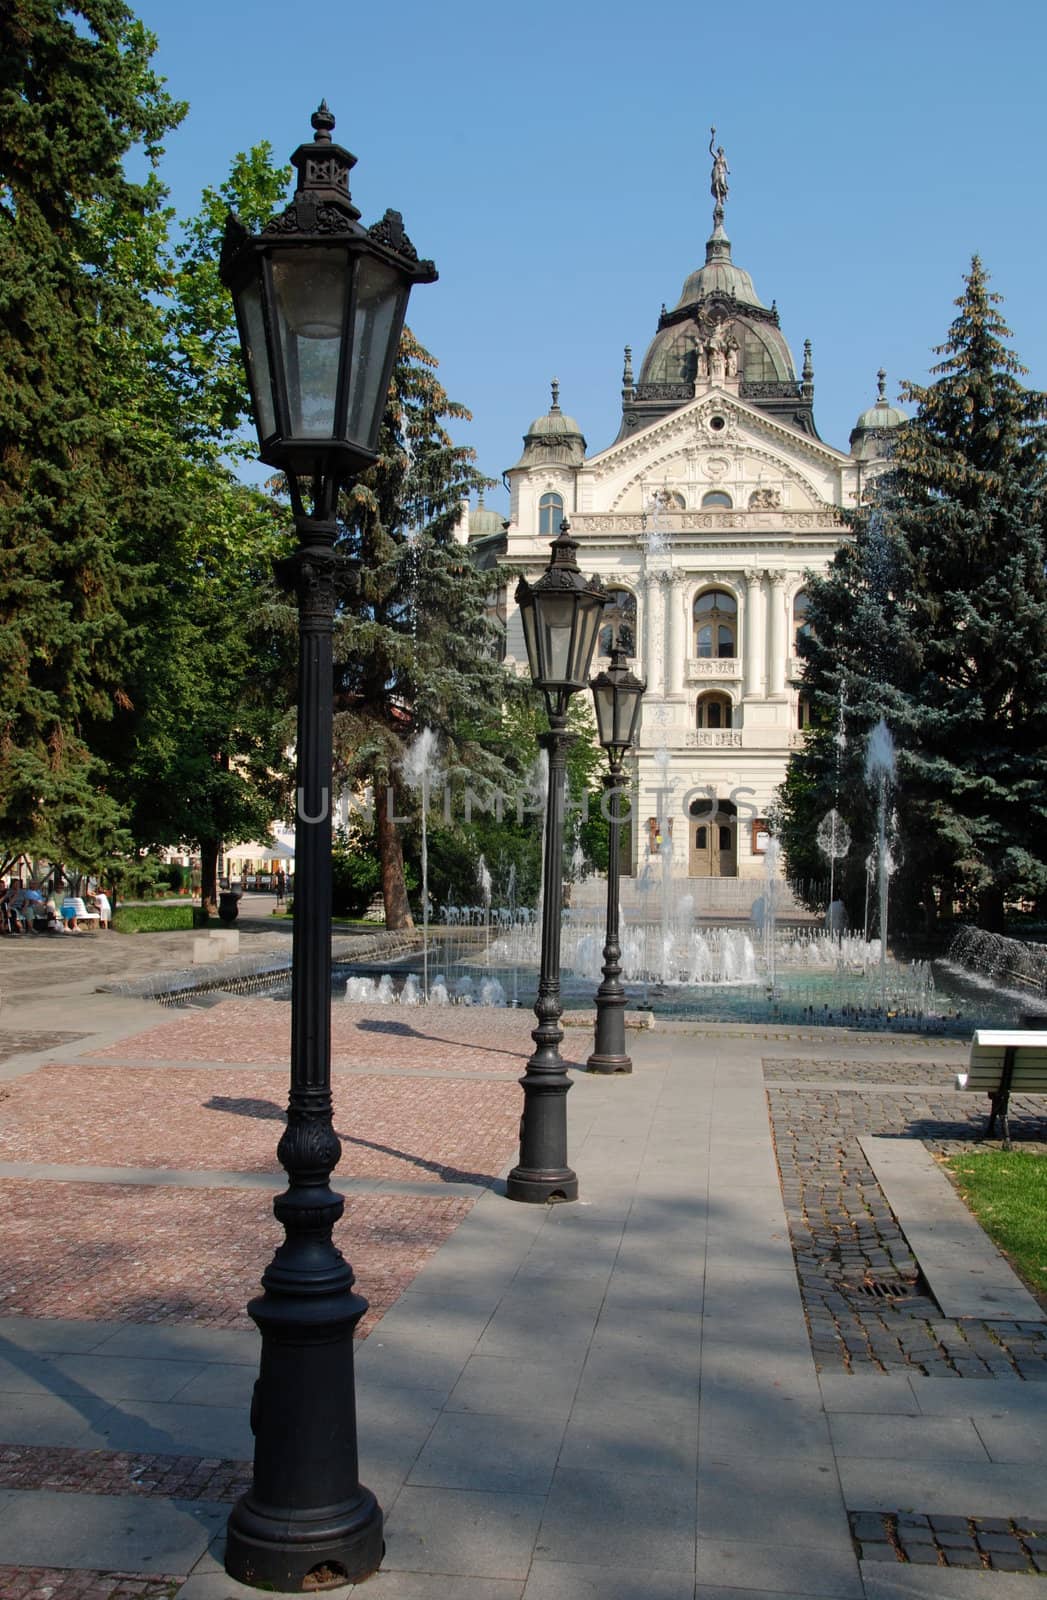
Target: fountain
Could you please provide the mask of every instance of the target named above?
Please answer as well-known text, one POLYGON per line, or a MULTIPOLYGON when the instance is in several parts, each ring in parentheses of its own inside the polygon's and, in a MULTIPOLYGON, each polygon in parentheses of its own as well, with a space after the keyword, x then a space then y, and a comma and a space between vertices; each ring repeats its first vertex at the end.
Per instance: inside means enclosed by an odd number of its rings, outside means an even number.
POLYGON ((421 815, 422 915, 423 927, 423 966, 422 989, 423 997, 428 997, 429 925, 428 862, 427 816, 432 787, 443 780, 437 761, 438 739, 432 728, 422 728, 408 747, 402 759, 402 770, 405 782, 414 790, 420 793, 421 815))
POLYGON ((875 786, 877 797, 877 834, 876 859, 878 876, 881 1009, 887 1013, 887 949, 889 884, 894 865, 888 846, 888 826, 889 822, 888 799, 895 775, 895 754, 893 738, 882 716, 869 735, 865 768, 867 782, 875 786))

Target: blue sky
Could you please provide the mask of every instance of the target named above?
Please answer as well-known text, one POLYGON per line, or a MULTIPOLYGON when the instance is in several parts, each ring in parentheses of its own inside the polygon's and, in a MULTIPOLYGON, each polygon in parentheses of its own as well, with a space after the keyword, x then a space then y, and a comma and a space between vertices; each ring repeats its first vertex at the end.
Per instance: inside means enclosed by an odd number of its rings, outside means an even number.
MULTIPOLYGON (((421 253, 435 259, 441 281, 414 291, 408 320, 439 361, 444 387, 474 413, 458 436, 476 448, 479 468, 495 478, 517 459, 528 421, 547 408, 550 377, 560 378, 562 406, 579 420, 592 452, 618 431, 623 345, 632 344, 638 367, 663 300, 674 305, 687 274, 701 263, 711 223, 709 128, 714 122, 732 168, 727 223, 735 261, 749 270, 765 304, 775 298, 798 365, 805 336, 814 342, 816 420, 823 438, 843 449, 858 412, 874 400, 876 368, 886 366, 892 399, 902 378, 924 381, 973 252, 982 253, 1033 386, 1047 388, 1047 323, 1044 308, 1047 7, 1039 0, 901 0, 686 3, 681 0, 537 0, 512 8, 464 0, 294 7, 269 0, 140 0, 134 8, 159 39, 156 63, 191 112, 170 141, 162 170, 180 212, 195 210, 202 185, 221 183, 234 153, 266 138, 281 159, 310 134, 309 115, 323 96, 338 118, 336 137, 359 157, 351 188, 367 222, 396 207, 421 253)), ((499 487, 488 504, 507 504, 499 487)))

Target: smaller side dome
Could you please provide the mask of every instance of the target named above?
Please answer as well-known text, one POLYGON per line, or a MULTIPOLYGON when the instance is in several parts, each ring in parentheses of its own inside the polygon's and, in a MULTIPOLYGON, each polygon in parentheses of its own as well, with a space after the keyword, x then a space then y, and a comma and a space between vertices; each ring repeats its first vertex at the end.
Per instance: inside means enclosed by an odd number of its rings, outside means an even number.
POLYGON ((559 381, 554 378, 551 385, 552 398, 549 412, 533 420, 524 438, 524 453, 512 470, 527 467, 557 465, 580 467, 585 459, 586 441, 576 420, 559 409, 559 381))
POLYGON ((469 513, 468 522, 468 532, 470 541, 503 532, 504 517, 498 512, 485 507, 483 489, 479 492, 477 508, 469 513))
POLYGON ((882 457, 889 453, 889 436, 892 430, 908 422, 906 414, 897 407, 891 405, 886 396, 886 370, 881 367, 878 372, 878 397, 875 404, 862 412, 850 436, 851 453, 855 458, 864 460, 882 457))

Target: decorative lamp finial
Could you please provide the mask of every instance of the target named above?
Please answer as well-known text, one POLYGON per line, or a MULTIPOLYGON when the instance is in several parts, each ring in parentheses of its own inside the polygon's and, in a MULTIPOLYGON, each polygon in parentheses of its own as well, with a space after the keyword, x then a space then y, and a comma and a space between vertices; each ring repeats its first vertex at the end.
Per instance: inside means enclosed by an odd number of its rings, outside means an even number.
POLYGON ((326 99, 322 99, 317 111, 311 116, 311 124, 316 133, 316 143, 331 143, 331 133, 335 126, 336 120, 333 114, 329 110, 326 99))
POLYGON ((722 228, 724 220, 724 206, 729 194, 728 178, 730 173, 723 146, 715 146, 716 127, 712 126, 709 151, 713 163, 711 177, 711 193, 714 199, 714 211, 713 216, 714 230, 722 228))
POLYGON ((480 486, 478 493, 478 501, 477 508, 479 512, 484 509, 485 493, 484 487, 480 486))
POLYGON ((551 412, 559 412, 559 383, 558 379, 554 377, 551 383, 552 402, 551 407, 551 412))
POLYGON ((803 350, 804 356, 802 375, 804 381, 810 381, 813 377, 812 354, 812 344, 810 338, 804 340, 803 350))
POLYGON ((624 363, 622 380, 623 386, 628 387, 633 386, 632 351, 631 346, 627 345, 624 348, 624 363))
POLYGON ((886 381, 887 375, 886 370, 882 366, 878 371, 877 375, 878 385, 878 404, 887 404, 886 393, 886 381))

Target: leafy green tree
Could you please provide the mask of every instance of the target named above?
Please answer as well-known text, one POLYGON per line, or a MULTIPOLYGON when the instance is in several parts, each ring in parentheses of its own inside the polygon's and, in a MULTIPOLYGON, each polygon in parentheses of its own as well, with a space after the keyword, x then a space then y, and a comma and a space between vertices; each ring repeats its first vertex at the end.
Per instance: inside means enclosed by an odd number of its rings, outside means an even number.
MULTIPOLYGON (((891 465, 854 521, 854 542, 842 547, 827 579, 810 583, 812 636, 800 646, 807 659, 805 682, 823 723, 793 763, 785 791, 785 838, 792 871, 835 787, 839 754, 834 742, 833 707, 843 694, 848 740, 842 760, 842 786, 858 836, 870 839, 871 809, 862 780, 865 735, 882 714, 898 744, 896 804, 903 865, 893 892, 907 915, 930 923, 958 908, 995 928, 1001 924, 1006 902, 1047 892, 1047 589, 1044 534, 1047 397, 1022 385, 1025 370, 1005 341, 1010 338, 981 262, 975 257, 930 385, 904 384, 902 397, 916 404, 915 417, 898 430, 891 465)), ((849 881, 853 896, 863 855, 855 851, 849 881)))
POLYGON ((164 531, 178 514, 179 474, 164 422, 168 410, 161 369, 162 330, 155 296, 166 288, 164 192, 153 171, 143 183, 130 182, 122 164, 131 149, 142 148, 155 170, 164 135, 180 121, 185 109, 170 98, 149 63, 156 43, 120 0, 83 0, 72 9, 48 0, 10 0, 0 11, 0 366, 0 741, 0 836, 8 847, 64 861, 127 846, 120 812, 92 746, 90 731, 126 706, 128 675, 146 647, 148 611, 159 586, 158 559, 164 531))
POLYGON ((148 647, 139 664, 126 714, 115 723, 107 757, 136 842, 149 846, 189 844, 201 852, 201 904, 213 910, 217 894, 217 864, 221 845, 267 836, 269 821, 289 809, 287 752, 292 736, 293 611, 272 581, 272 561, 288 547, 287 523, 274 499, 237 481, 229 464, 254 453, 242 425, 247 400, 231 299, 218 278, 218 259, 225 216, 233 207, 255 228, 266 221, 286 186, 286 172, 273 167, 267 145, 235 157, 227 183, 204 192, 199 213, 187 223, 173 257, 163 330, 170 430, 179 450, 180 514, 162 558, 164 584, 152 607, 148 647))

